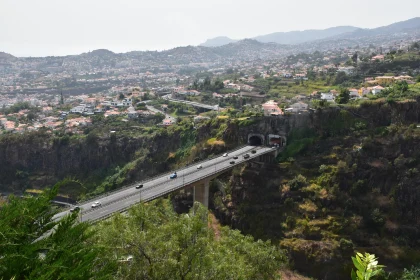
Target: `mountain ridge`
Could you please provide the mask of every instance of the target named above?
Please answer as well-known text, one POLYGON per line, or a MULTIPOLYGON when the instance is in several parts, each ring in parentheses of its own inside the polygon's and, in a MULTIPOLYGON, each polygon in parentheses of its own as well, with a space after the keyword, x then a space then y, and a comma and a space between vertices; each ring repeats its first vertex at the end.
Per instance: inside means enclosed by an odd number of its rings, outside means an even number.
MULTIPOLYGON (((297 45, 314 41, 333 39, 337 38, 342 39, 351 39, 361 37, 379 35, 389 33, 401 32, 408 29, 420 28, 420 17, 416 17, 410 19, 393 23, 388 25, 370 29, 351 26, 339 26, 322 29, 312 29, 300 31, 276 32, 264 35, 260 35, 252 38, 263 43, 273 42, 279 44, 297 45)), ((221 36, 209 39, 204 43, 199 45, 212 47, 223 46, 215 44, 218 42, 222 43, 227 42, 237 41, 225 36, 221 36), (212 45, 206 44, 209 41, 212 45), (216 38, 224 38, 222 40, 216 38)))

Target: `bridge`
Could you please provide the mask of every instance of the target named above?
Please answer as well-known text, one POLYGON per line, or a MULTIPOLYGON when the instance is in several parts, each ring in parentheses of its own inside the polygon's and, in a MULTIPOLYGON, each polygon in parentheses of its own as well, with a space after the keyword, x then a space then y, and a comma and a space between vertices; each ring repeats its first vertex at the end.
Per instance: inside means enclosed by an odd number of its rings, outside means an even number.
POLYGON ((217 105, 209 105, 196 102, 189 101, 185 100, 181 100, 172 98, 171 97, 169 93, 168 95, 162 96, 162 98, 176 103, 181 103, 186 104, 191 106, 200 108, 204 109, 217 111, 219 110, 219 106, 217 105))
MULTIPOLYGON (((176 191, 186 188, 194 188, 194 201, 199 201, 208 208, 209 190, 209 184, 210 180, 227 171, 239 165, 251 160, 264 162, 272 160, 276 157, 281 148, 277 147, 252 146, 247 145, 227 153, 227 156, 220 156, 197 163, 193 166, 188 166, 176 171, 178 178, 172 179, 168 178, 172 173, 167 173, 143 182, 134 183, 108 194, 98 197, 93 200, 85 202, 79 205, 80 209, 80 221, 87 221, 92 222, 104 219, 117 212, 123 212, 135 204, 150 201, 176 191), (91 208, 93 201, 99 201, 102 205, 95 208, 91 208), (140 184, 143 184, 143 188, 139 189, 134 188, 140 184), (249 157, 243 158, 246 153, 249 157), (199 164, 202 168, 197 168, 199 164)), ((57 214, 54 218, 57 219, 69 213, 68 210, 57 214)))

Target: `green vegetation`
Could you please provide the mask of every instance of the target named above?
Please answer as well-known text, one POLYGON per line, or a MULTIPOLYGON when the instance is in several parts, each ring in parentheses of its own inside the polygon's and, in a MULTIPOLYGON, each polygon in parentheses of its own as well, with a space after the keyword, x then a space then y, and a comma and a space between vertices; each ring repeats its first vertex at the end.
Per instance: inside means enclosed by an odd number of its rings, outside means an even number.
POLYGON ((188 214, 179 215, 175 214, 170 203, 164 200, 159 200, 150 204, 137 206, 131 209, 128 217, 118 215, 108 221, 103 222, 96 227, 100 233, 98 237, 98 243, 107 245, 113 249, 108 251, 107 258, 126 258, 132 256, 132 260, 129 265, 121 265, 117 277, 148 279, 275 279, 277 272, 285 260, 284 256, 268 242, 259 241, 255 242, 252 237, 242 235, 237 231, 222 227, 215 233, 213 229, 208 227, 207 221, 208 211, 196 203, 188 214))
POLYGON ((374 254, 365 253, 364 255, 358 252, 357 252, 356 256, 352 258, 353 263, 356 269, 357 270, 352 270, 351 275, 351 279, 354 280, 369 280, 374 278, 382 272, 383 272, 382 268, 385 266, 381 265, 378 265, 378 263, 377 259, 374 254))
POLYGON ((101 258, 105 251, 103 246, 92 243, 95 231, 91 231, 88 224, 82 223, 77 224, 78 213, 71 214, 58 222, 51 220, 56 211, 49 202, 57 195, 57 186, 35 197, 26 197, 22 199, 10 196, 0 211, 0 274, 3 279, 93 279, 112 279, 113 271, 116 267, 116 262, 101 258), (48 236, 48 232, 54 228, 54 232, 48 236), (44 236, 41 240, 35 241, 44 236))
POLYGON ((243 236, 240 232, 223 227, 208 227, 208 211, 196 203, 188 214, 175 214, 169 201, 161 199, 146 205, 142 204, 131 208, 127 215, 117 215, 96 225, 77 223, 79 213, 75 212, 57 222, 51 219, 56 212, 49 202, 57 194, 57 186, 35 197, 26 197, 22 199, 10 196, 0 212, 0 273, 3 279, 162 279, 279 279, 278 271, 284 266, 286 260, 284 255, 268 241, 255 240, 249 236, 243 236))

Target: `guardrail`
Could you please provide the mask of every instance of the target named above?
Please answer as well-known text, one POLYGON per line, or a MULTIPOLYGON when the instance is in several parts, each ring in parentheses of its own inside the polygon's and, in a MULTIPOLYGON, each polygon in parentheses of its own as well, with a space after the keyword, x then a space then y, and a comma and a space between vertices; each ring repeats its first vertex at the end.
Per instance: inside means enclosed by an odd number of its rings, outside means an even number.
MULTIPOLYGON (((157 179, 164 176, 168 176, 174 172, 175 171, 170 171, 170 172, 158 174, 158 175, 148 178, 142 181, 135 182, 123 187, 110 192, 105 193, 94 198, 86 200, 87 201, 80 201, 76 204, 78 205, 91 203, 104 197, 106 197, 125 190, 132 188, 137 185, 140 184, 144 184, 157 179)), ((202 160, 198 162, 194 162, 195 166, 200 164, 214 159, 219 157, 224 154, 219 154, 210 158, 202 160)), ((247 145, 243 145, 239 147, 238 147, 233 150, 226 152, 228 153, 232 153, 243 148, 249 146, 247 145)), ((176 170, 178 171, 176 172, 182 171, 186 169, 191 167, 191 165, 188 165, 176 170)))
MULTIPOLYGON (((249 158, 235 164, 224 167, 216 171, 209 174, 204 175, 175 187, 168 190, 163 191, 160 193, 147 198, 140 200, 143 202, 147 202, 163 196, 183 188, 187 185, 189 185, 213 175, 223 172, 259 156, 265 154, 276 151, 274 149, 272 150, 268 150, 261 153, 254 154, 249 158)), ((101 220, 105 219, 111 216, 116 212, 124 212, 138 202, 135 202, 130 205, 122 208, 112 213, 110 213, 98 218, 90 220, 91 223, 101 220)), ((124 199, 127 199, 134 196, 141 195, 142 192, 151 191, 149 190, 153 189, 165 183, 162 183, 147 189, 146 189, 134 194, 124 197, 120 200, 114 202, 109 204, 117 203, 124 199)), ((91 211, 85 212, 86 213, 93 212, 91 211)))
POLYGON ((178 103, 182 103, 187 104, 193 106, 195 106, 209 109, 213 110, 217 110, 217 105, 212 105, 204 104, 196 102, 185 100, 181 100, 170 98, 165 98, 166 100, 178 103))

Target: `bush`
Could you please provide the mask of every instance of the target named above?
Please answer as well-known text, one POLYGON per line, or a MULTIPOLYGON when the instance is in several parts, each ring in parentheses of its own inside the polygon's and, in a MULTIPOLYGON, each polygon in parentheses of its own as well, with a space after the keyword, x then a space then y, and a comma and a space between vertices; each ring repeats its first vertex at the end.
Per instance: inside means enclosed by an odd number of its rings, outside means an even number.
POLYGON ((305 186, 307 182, 306 177, 302 176, 304 175, 299 174, 299 175, 295 177, 295 178, 290 181, 289 180, 289 185, 291 190, 296 190, 300 189, 305 186))
POLYGON ((409 269, 404 269, 403 275, 401 276, 401 280, 416 280, 420 279, 420 265, 416 265, 418 266, 413 266, 409 269))
POLYGON ((339 245, 340 249, 344 252, 349 252, 354 250, 354 245, 352 241, 350 240, 346 240, 348 239, 341 238, 339 241, 339 245))

